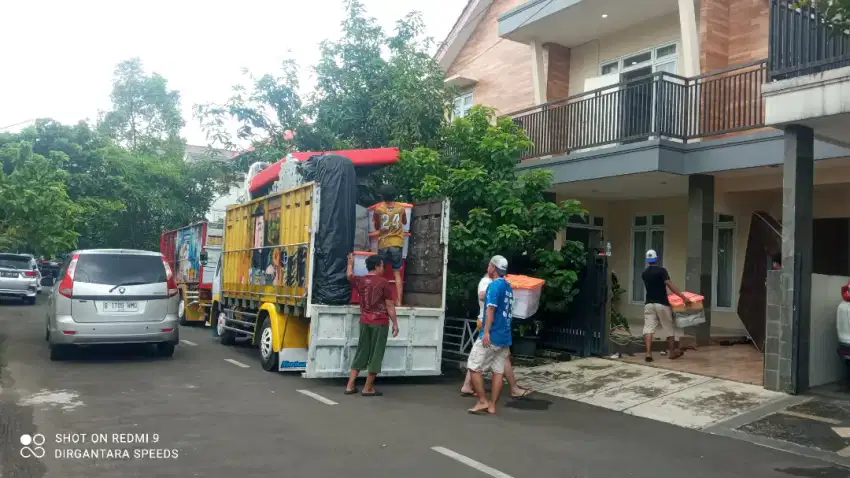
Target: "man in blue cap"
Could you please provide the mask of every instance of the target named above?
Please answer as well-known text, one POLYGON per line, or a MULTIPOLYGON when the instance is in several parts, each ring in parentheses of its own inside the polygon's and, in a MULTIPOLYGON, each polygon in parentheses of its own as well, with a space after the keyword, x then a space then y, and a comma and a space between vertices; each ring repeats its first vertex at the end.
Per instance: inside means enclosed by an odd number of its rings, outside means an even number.
POLYGON ((658 264, 658 257, 655 250, 650 249, 646 253, 646 261, 648 265, 642 274, 645 290, 644 325, 643 331, 646 351, 645 362, 653 362, 652 345, 653 335, 657 329, 659 322, 667 334, 668 354, 670 359, 676 359, 682 356, 684 352, 679 348, 679 341, 682 335, 682 330, 674 323, 672 308, 668 299, 667 289, 681 298, 687 305, 691 301, 673 284, 666 269, 658 264))

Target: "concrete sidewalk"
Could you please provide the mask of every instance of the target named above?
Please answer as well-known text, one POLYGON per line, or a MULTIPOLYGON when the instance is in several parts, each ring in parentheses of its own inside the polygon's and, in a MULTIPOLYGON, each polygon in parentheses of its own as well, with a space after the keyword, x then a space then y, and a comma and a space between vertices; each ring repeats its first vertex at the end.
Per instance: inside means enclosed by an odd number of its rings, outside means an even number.
POLYGON ((516 367, 517 379, 522 386, 531 387, 534 391, 693 429, 702 429, 787 398, 785 394, 770 391, 758 386, 726 380, 599 358, 588 358, 573 361, 528 368, 516 367))

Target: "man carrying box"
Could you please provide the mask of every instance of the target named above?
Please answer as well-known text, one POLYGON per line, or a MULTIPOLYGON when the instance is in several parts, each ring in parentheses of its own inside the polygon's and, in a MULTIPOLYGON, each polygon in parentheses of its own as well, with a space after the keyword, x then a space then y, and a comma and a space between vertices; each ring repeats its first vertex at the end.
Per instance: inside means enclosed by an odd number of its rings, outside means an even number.
POLYGON ((690 304, 690 300, 674 285, 670 279, 668 271, 657 263, 658 258, 655 250, 650 249, 646 253, 646 259, 648 266, 642 274, 645 290, 644 325, 643 331, 646 351, 645 362, 653 362, 652 345, 653 335, 657 329, 659 322, 667 334, 668 354, 670 359, 676 359, 682 356, 684 352, 679 348, 679 341, 683 331, 675 325, 672 308, 667 295, 667 289, 682 298, 685 304, 690 304))

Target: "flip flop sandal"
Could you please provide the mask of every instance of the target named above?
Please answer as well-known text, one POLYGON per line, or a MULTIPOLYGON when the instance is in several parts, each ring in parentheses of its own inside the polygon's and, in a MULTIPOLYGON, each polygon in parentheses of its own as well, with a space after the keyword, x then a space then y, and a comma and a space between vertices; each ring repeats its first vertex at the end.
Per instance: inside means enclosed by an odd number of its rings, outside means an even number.
POLYGON ((383 396, 383 393, 376 390, 377 391, 369 392, 363 392, 362 391, 361 396, 366 397, 378 397, 383 396))
POLYGON ((530 389, 526 389, 522 394, 515 396, 512 395, 512 399, 517 400, 528 398, 533 392, 534 391, 530 389))
POLYGON ((351 395, 356 394, 360 391, 356 388, 350 390, 348 389, 346 389, 344 393, 346 395, 351 395))
POLYGON ((470 414, 480 416, 487 416, 491 415, 487 409, 477 409, 479 410, 473 409, 469 409, 468 412, 470 414))
POLYGON ((476 396, 475 393, 467 392, 461 392, 460 394, 461 396, 466 398, 470 397, 474 397, 476 396))

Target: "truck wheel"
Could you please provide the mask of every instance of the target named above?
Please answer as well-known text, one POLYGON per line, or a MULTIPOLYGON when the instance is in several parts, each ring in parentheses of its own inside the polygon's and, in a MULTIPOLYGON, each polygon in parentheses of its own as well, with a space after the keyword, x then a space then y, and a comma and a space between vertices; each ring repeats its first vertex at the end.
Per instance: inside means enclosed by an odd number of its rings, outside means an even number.
POLYGON ((273 351, 273 335, 270 320, 267 316, 263 322, 259 345, 262 367, 267 371, 274 372, 278 371, 278 353, 273 351))
POLYGON ((220 343, 223 345, 235 345, 236 334, 232 331, 223 328, 226 315, 223 312, 219 314, 217 321, 217 333, 220 338, 220 343))
POLYGON ((187 326, 188 322, 186 318, 185 301, 181 293, 177 312, 179 320, 179 324, 182 326, 187 326))

